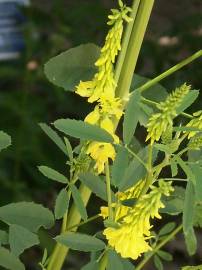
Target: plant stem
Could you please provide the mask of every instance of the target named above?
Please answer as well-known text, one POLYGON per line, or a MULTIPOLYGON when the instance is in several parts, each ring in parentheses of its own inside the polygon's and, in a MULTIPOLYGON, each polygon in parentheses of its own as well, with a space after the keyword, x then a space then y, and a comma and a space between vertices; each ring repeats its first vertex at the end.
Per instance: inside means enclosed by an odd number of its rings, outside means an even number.
POLYGON ((128 23, 124 34, 121 50, 119 55, 118 58, 116 65, 115 74, 115 79, 117 83, 118 83, 120 75, 124 62, 125 57, 127 50, 129 41, 133 27, 137 14, 138 9, 140 2, 140 0, 134 0, 132 7, 132 11, 130 15, 130 18, 134 19, 133 20, 132 22, 128 23))
POLYGON ((184 178, 185 179, 179 178, 163 178, 163 180, 168 181, 178 181, 187 182, 188 180, 184 178))
MULTIPOLYGON (((59 270, 61 269, 69 250, 67 247, 58 243, 57 243, 54 250, 53 254, 52 254, 50 262, 47 268, 47 270, 59 270), (53 256, 53 260, 52 258, 53 256)), ((75 225, 79 223, 81 218, 79 213, 74 203, 67 218, 66 228, 65 231, 70 227, 74 226, 73 231, 77 231, 77 227, 75 225)), ((91 194, 91 191, 84 185, 82 183, 79 190, 85 206, 88 202, 91 194)))
POLYGON ((180 69, 196 59, 202 56, 202 50, 199 50, 199 51, 179 63, 166 71, 161 74, 153 79, 149 81, 140 87, 137 89, 142 92, 148 89, 163 79, 180 69))
POLYGON ((143 259, 137 267, 135 267, 135 270, 141 270, 145 265, 155 254, 158 250, 168 242, 173 239, 176 234, 181 231, 183 226, 181 225, 183 224, 180 225, 170 234, 156 246, 153 250, 148 256, 143 259))
POLYGON ((113 221, 113 214, 112 205, 111 190, 110 172, 109 167, 108 160, 105 164, 105 168, 106 180, 106 185, 107 197, 108 203, 109 219, 111 221, 113 221))
POLYGON ((107 258, 106 252, 100 261, 99 266, 99 270, 105 270, 107 266, 108 260, 108 256, 107 258))
POLYGON ((128 97, 128 95, 130 88, 134 72, 139 54, 143 40, 146 30, 146 29, 151 13, 154 2, 154 0, 141 0, 133 26, 130 39, 128 45, 126 55, 125 53, 125 58, 122 65, 123 67, 121 70, 116 91, 116 96, 117 96, 124 99, 128 97))
POLYGON ((97 219, 102 216, 99 215, 101 214, 97 214, 97 215, 91 217, 85 221, 79 223, 70 227, 66 228, 66 231, 69 231, 75 228, 77 228, 88 223, 97 219))

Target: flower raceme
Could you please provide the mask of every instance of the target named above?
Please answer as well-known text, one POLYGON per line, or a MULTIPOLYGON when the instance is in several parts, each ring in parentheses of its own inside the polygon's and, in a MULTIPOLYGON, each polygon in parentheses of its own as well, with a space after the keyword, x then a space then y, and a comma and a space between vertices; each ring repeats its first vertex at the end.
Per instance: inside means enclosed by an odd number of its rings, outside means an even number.
POLYGON ((131 19, 126 15, 131 9, 122 4, 121 0, 119 4, 120 6, 120 10, 112 9, 112 15, 109 15, 109 21, 108 23, 111 27, 107 35, 105 43, 101 50, 101 53, 99 58, 95 64, 98 68, 98 72, 95 75, 92 81, 83 82, 81 81, 77 87, 76 93, 84 97, 88 97, 88 102, 92 103, 99 100, 103 96, 107 96, 112 99, 115 95, 116 83, 114 77, 113 65, 116 57, 121 49, 121 41, 123 30, 123 23, 125 19, 128 23, 131 19))
MULTIPOLYGON (((114 137, 114 143, 119 143, 119 138, 115 134, 115 126, 114 122, 120 119, 123 113, 123 108, 121 100, 115 96, 116 83, 114 77, 114 66, 115 59, 121 49, 121 41, 123 30, 123 24, 124 20, 128 23, 131 19, 126 15, 131 9, 127 7, 119 0, 120 10, 112 9, 112 15, 110 15, 108 23, 111 27, 107 35, 105 43, 101 51, 99 59, 95 63, 99 71, 94 75, 94 78, 90 81, 83 82, 81 81, 77 87, 76 93, 84 97, 88 97, 88 102, 95 102, 99 103, 95 107, 94 111, 87 115, 84 121, 94 125, 97 125, 106 130, 114 137)), ((103 172, 105 163, 110 159, 114 160, 116 153, 113 145, 109 143, 89 142, 87 152, 95 162, 95 168, 98 173, 99 174, 103 172)))
POLYGON ((186 83, 180 87, 175 89, 175 91, 169 95, 167 99, 163 102, 160 102, 157 106, 157 107, 160 111, 160 112, 153 115, 151 117, 147 126, 147 130, 148 134, 146 140, 152 139, 151 140, 151 145, 152 143, 153 145, 154 141, 158 141, 161 137, 168 129, 172 129, 173 124, 173 120, 177 115, 177 110, 178 108, 181 104, 184 98, 189 92, 192 86, 186 85, 186 83))
POLYGON ((151 191, 147 194, 141 196, 136 204, 132 207, 128 207, 127 213, 123 218, 122 216, 119 223, 118 221, 118 227, 116 228, 109 227, 104 230, 104 234, 106 237, 110 246, 114 248, 123 258, 131 258, 135 260, 144 253, 152 249, 148 242, 148 239, 152 238, 150 230, 153 227, 150 223, 150 219, 156 218, 160 219, 161 217, 159 214, 159 209, 165 207, 161 200, 162 195, 169 196, 173 189, 170 182, 166 182, 160 179, 158 187, 154 186, 150 186, 151 191))

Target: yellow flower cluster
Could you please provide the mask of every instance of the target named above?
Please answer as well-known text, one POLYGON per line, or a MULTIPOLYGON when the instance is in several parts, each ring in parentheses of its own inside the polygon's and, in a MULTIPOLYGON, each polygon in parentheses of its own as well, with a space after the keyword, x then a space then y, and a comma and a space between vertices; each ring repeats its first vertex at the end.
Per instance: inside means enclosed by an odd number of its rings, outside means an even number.
MULTIPOLYGON (((123 217, 125 217, 131 208, 131 207, 124 205, 123 202, 132 199, 136 199, 139 197, 145 182, 144 180, 140 180, 135 186, 129 189, 124 192, 118 192, 117 195, 118 203, 113 203, 112 206, 114 209, 115 215, 114 220, 115 222, 119 222, 123 217)), ((104 219, 108 217, 109 213, 108 212, 108 207, 101 207, 101 214, 100 214, 104 219)))
MULTIPOLYGON (((98 71, 92 80, 84 82, 81 81, 77 87, 76 93, 84 97, 88 97, 88 103, 97 102, 98 104, 93 111, 85 118, 85 122, 95 125, 97 125, 109 132, 114 138, 114 143, 119 143, 119 138, 114 134, 115 130, 115 122, 120 119, 123 113, 123 108, 121 100, 115 96, 116 83, 114 77, 114 69, 113 65, 116 57, 121 48, 121 39, 123 31, 123 24, 124 20, 128 22, 128 21, 132 20, 126 15, 131 9, 127 7, 119 0, 120 10, 112 9, 112 15, 109 16, 109 21, 108 23, 111 27, 107 35, 105 43, 101 51, 100 57, 95 64, 98 68, 98 71)), ((88 147, 87 152, 95 161, 95 168, 99 174, 103 172, 105 163, 110 159, 115 160, 115 150, 112 144, 96 142, 90 142, 88 147)))
POLYGON ((101 50, 101 53, 99 58, 95 64, 98 68, 98 72, 95 75, 92 81, 83 82, 81 81, 77 88, 76 93, 84 97, 88 97, 88 102, 92 103, 93 102, 97 101, 102 97, 106 98, 107 95, 108 99, 114 98, 115 94, 115 90, 116 84, 114 77, 114 69, 113 65, 116 57, 121 49, 121 39, 123 31, 123 24, 124 20, 128 21, 132 20, 127 16, 127 13, 132 10, 128 7, 127 7, 119 0, 120 10, 112 9, 112 15, 109 15, 109 21, 108 23, 111 27, 107 35, 105 43, 101 50))
MULTIPOLYGON (((201 129, 202 131, 202 110, 198 111, 193 114, 194 118, 187 124, 187 127, 191 127, 201 129)), ((191 131, 190 133, 189 131, 188 138, 190 138, 194 136, 199 132, 196 131, 191 131)))
POLYGON ((177 115, 177 109, 180 105, 184 98, 188 93, 190 91, 191 87, 191 86, 184 84, 180 87, 175 89, 175 91, 171 94, 168 97, 165 101, 158 104, 157 107, 161 112, 156 114, 152 115, 147 126, 147 130, 148 134, 146 140, 152 139, 151 140, 151 144, 155 143, 153 142, 155 141, 159 141, 159 140, 164 132, 166 132, 167 129, 171 129, 173 125, 173 120, 177 115))
POLYGON ((164 205, 161 201, 161 195, 169 196, 173 189, 170 182, 166 182, 162 180, 159 180, 159 187, 151 186, 151 191, 147 194, 141 196, 137 202, 133 207, 129 209, 126 216, 121 219, 121 222, 118 223, 119 227, 115 228, 109 227, 104 230, 104 234, 106 237, 110 246, 111 246, 124 258, 131 258, 135 260, 142 254, 152 249, 148 243, 148 239, 152 237, 150 230, 153 227, 150 223, 150 219, 155 217, 159 219, 162 217, 159 214, 159 209, 164 207, 164 205))

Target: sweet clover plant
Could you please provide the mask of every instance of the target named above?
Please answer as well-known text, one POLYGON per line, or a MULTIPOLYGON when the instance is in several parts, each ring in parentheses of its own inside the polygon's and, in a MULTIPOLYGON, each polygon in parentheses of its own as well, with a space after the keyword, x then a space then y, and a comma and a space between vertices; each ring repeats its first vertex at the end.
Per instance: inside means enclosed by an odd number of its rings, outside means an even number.
MULTIPOLYGON (((173 260, 172 255, 164 250, 164 245, 175 237, 178 233, 183 232, 188 254, 192 255, 196 252, 197 240, 194 231, 196 227, 202 227, 202 161, 201 157, 202 139, 202 110, 191 114, 185 112, 199 96, 199 91, 186 82, 168 91, 158 83, 189 63, 202 56, 202 51, 198 52, 151 80, 136 74, 136 64, 153 5, 155 0, 135 0, 131 9, 119 0, 116 9, 112 9, 108 22, 109 30, 102 48, 92 44, 85 44, 69 50, 49 60, 45 65, 45 74, 51 82, 67 91, 73 91, 91 104, 92 111, 83 120, 67 119, 59 119, 48 125, 41 122, 40 127, 66 156, 68 173, 62 173, 46 165, 38 166, 39 171, 50 180, 60 182, 61 189, 56 199, 53 211, 33 202, 17 202, 0 207, 0 220, 7 225, 7 230, 0 232, 0 266, 13 270, 21 270, 25 269, 20 257, 24 250, 39 243, 38 232, 41 227, 46 231, 54 226, 56 220, 61 220, 61 232, 53 237, 54 249, 49 253, 49 247, 45 247, 39 266, 44 270, 61 270, 70 249, 91 253, 89 262, 82 270, 143 269, 148 261, 152 259, 157 270, 163 269, 163 262, 173 260), (97 211, 97 215, 89 217, 86 209, 91 193, 102 199, 104 205, 97 211), (92 221, 99 219, 103 229, 94 235, 89 231, 88 235, 76 231, 83 225, 92 221), (172 221, 166 224, 159 221, 161 228, 156 230, 154 221, 163 219, 170 214, 172 221), (142 133, 143 145, 136 138, 137 129, 142 133), (77 146, 70 143, 71 137, 76 138, 77 146), (165 168, 170 171, 168 177, 163 173, 165 168), (180 219, 175 217, 180 215, 180 219)), ((5 133, 0 132, 0 150, 10 144, 10 139, 5 133)), ((202 269, 202 266, 182 266, 182 269, 202 269)))

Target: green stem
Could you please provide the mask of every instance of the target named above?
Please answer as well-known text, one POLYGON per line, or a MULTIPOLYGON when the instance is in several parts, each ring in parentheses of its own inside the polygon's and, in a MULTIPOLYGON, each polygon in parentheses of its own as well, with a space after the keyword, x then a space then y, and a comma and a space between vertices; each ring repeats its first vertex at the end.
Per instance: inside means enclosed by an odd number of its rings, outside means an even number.
POLYGON ((176 181, 187 182, 188 180, 187 179, 177 178, 163 178, 163 180, 168 181, 176 181))
POLYGON ((132 22, 128 23, 124 34, 121 50, 119 55, 118 58, 116 65, 115 74, 115 79, 117 83, 118 83, 120 75, 124 62, 125 57, 127 50, 129 41, 133 27, 137 14, 138 9, 140 2, 140 0, 134 0, 132 7, 132 10, 130 16, 133 20, 132 22))
POLYGON ((157 251, 161 249, 161 247, 162 247, 168 242, 173 239, 175 235, 181 231, 183 226, 181 225, 183 224, 180 225, 170 234, 156 246, 150 254, 148 254, 148 256, 143 259, 137 267, 135 267, 135 270, 141 270, 150 259, 155 255, 157 251))
POLYGON ((99 215, 101 214, 97 214, 97 215, 91 217, 85 221, 81 222, 70 227, 66 228, 66 231, 69 231, 75 228, 77 228, 88 223, 97 219, 102 216, 99 215))
MULTIPOLYGON (((58 243, 57 243, 54 250, 53 255, 52 253, 51 259, 47 268, 47 270, 59 270, 61 269, 69 250, 69 248, 58 243), (52 258, 53 256, 53 260, 52 258)), ((67 218, 66 228, 65 231, 69 228, 73 226, 74 226, 73 230, 71 231, 76 231, 77 229, 76 225, 79 223, 81 218, 79 213, 74 203, 67 218)), ((91 191, 85 185, 81 184, 80 189, 80 193, 84 203, 84 205, 87 205, 88 202, 91 194, 91 191)))
POLYGON ((153 79, 149 81, 140 87, 137 89, 142 92, 148 89, 159 82, 160 81, 173 73, 185 66, 196 59, 202 56, 202 50, 199 50, 199 51, 179 63, 166 71, 161 74, 153 79))
POLYGON ((105 270, 107 266, 108 260, 108 256, 107 258, 106 252, 100 261, 99 266, 99 270, 105 270))
POLYGON ((130 39, 127 48, 127 52, 126 52, 124 61, 122 65, 123 67, 120 73, 118 84, 116 91, 116 96, 125 99, 128 97, 129 92, 133 76, 137 61, 140 51, 143 40, 151 13, 154 2, 154 0, 141 0, 133 26, 130 39))
POLYGON ((113 221, 113 214, 112 205, 111 190, 110 172, 109 167, 108 160, 105 164, 105 168, 106 180, 106 188, 107 194, 108 206, 109 216, 109 220, 113 221))

